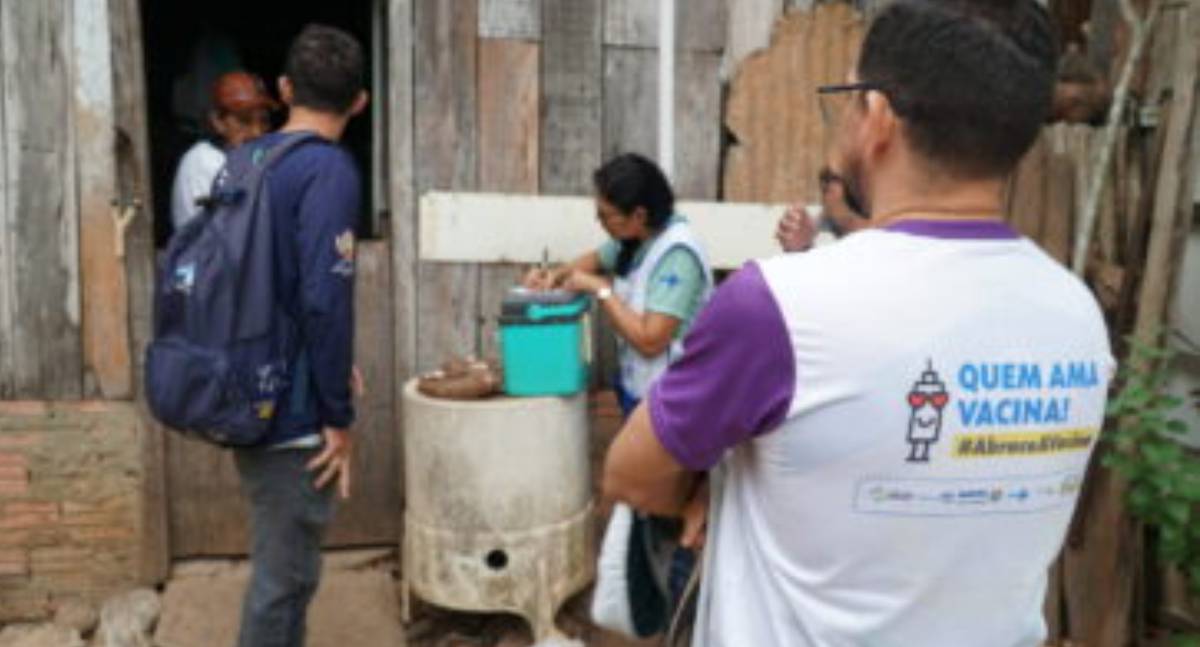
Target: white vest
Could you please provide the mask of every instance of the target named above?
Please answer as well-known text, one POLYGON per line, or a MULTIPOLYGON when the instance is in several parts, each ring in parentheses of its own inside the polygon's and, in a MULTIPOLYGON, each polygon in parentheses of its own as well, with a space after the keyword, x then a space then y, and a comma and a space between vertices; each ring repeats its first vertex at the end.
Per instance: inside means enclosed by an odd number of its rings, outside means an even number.
POLYGON ((761 262, 763 276, 783 315, 795 358, 796 383, 790 411, 780 427, 730 451, 715 472, 706 567, 694 644, 699 647, 1034 647, 1045 635, 1042 610, 1047 570, 1060 548, 1103 417, 1112 363, 1105 324, 1092 296, 1079 281, 1026 240, 945 240, 868 230, 829 247, 761 262))
MULTIPOLYGON (((710 263, 703 246, 689 225, 681 220, 676 220, 655 238, 639 264, 624 277, 618 277, 614 284, 614 293, 636 313, 644 313, 652 275, 660 262, 667 253, 678 247, 684 247, 693 252, 705 271, 705 286, 701 302, 706 302, 712 293, 713 280, 710 263)), ((639 400, 645 397, 654 381, 664 373, 672 362, 683 354, 683 339, 677 336, 664 353, 652 358, 644 357, 618 334, 618 348, 622 385, 629 394, 639 400)))

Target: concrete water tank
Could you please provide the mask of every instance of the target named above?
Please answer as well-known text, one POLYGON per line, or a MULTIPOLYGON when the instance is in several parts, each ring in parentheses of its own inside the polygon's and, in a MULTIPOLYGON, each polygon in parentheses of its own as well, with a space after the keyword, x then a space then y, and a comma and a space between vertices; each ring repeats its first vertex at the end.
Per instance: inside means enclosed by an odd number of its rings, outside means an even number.
POLYGON ((414 380, 406 385, 404 395, 405 490, 407 501, 403 550, 404 593, 442 607, 473 612, 507 611, 527 618, 538 641, 556 635, 554 615, 564 601, 587 586, 595 574, 591 486, 586 395, 563 398, 501 398, 467 402, 433 399, 419 393, 414 380))

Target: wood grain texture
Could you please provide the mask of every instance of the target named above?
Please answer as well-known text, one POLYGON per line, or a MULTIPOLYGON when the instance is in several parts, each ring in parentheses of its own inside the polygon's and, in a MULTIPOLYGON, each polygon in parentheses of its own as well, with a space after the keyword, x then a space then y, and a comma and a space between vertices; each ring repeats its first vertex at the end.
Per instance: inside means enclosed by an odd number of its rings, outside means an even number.
POLYGON ((818 85, 843 81, 863 35, 863 21, 850 6, 839 3, 818 6, 811 12, 794 12, 787 15, 776 26, 770 48, 752 55, 744 61, 731 85, 725 121, 736 142, 727 152, 723 194, 727 200, 771 203, 818 202, 817 176, 824 163, 825 133, 815 92, 818 85))
MULTIPOLYGON (((679 198, 693 200, 714 200, 719 193, 721 150, 721 87, 719 72, 721 59, 719 54, 699 52, 680 52, 677 57, 675 107, 675 170, 673 185, 679 198)), ((653 159, 658 159, 658 53, 655 49, 608 46, 605 53, 604 98, 604 158, 608 159, 620 153, 636 152, 653 159)))
MULTIPOLYGON (((463 0, 456 2, 420 2, 415 5, 414 56, 415 118, 415 155, 418 193, 434 189, 470 189, 476 186, 478 177, 477 38, 477 0, 463 0)), ((421 263, 418 269, 418 370, 431 370, 452 355, 470 355, 478 352, 479 271, 477 267, 421 263)))
POLYGON ((675 108, 676 122, 675 155, 676 172, 673 183, 678 198, 690 200, 717 200, 720 188, 722 97, 720 74, 721 57, 720 53, 684 52, 677 59, 675 108))
POLYGON ((415 374, 417 361, 418 299, 417 269, 419 262, 417 239, 418 223, 416 172, 414 153, 414 116, 415 112, 413 0, 388 0, 388 63, 389 77, 388 102, 390 190, 392 271, 393 279, 395 369, 397 386, 394 396, 395 402, 402 402, 402 384, 415 374))
MULTIPOLYGON (((485 38, 480 40, 479 99, 479 158, 480 188, 485 191, 525 194, 538 193, 540 165, 540 44, 527 41, 485 38)), ((498 356, 497 319, 505 293, 520 279, 520 267, 508 264, 490 265, 480 267, 480 301, 478 317, 480 328, 480 354, 484 357, 498 356)))
POLYGON ((1073 244, 1074 222, 1079 209, 1077 199, 1079 188, 1076 181, 1077 168, 1082 165, 1077 163, 1074 154, 1076 136, 1070 126, 1062 125, 1050 129, 1047 134, 1050 148, 1046 187, 1046 200, 1039 215, 1042 221, 1041 234, 1038 242, 1045 251, 1061 263, 1069 263, 1073 244))
MULTIPOLYGON (((677 50, 686 51, 720 52, 724 49, 726 40, 725 24, 728 13, 727 0, 675 0, 677 50)), ((604 42, 609 45, 656 48, 659 42, 659 2, 655 0, 606 0, 604 10, 604 42)))
POLYGON ((394 334, 393 305, 388 297, 392 292, 389 244, 383 241, 364 241, 358 246, 355 288, 355 362, 363 374, 366 386, 365 395, 355 401, 354 493, 350 501, 340 504, 336 522, 330 529, 326 544, 340 547, 360 545, 387 545, 400 537, 403 506, 402 483, 398 477, 400 473, 400 436, 396 431, 398 425, 393 395, 397 387, 392 367, 394 334))
POLYGON ((655 49, 608 46, 604 58, 604 159, 608 160, 620 153, 638 153, 657 160, 658 53, 655 49))
POLYGON ((541 0, 479 0, 479 19, 478 35, 482 38, 499 38, 537 40, 541 39, 541 0))
POLYGON ((1174 270, 1178 267, 1181 233, 1189 224, 1191 209, 1180 209, 1181 204, 1190 206, 1192 195, 1191 134, 1196 114, 1197 79, 1200 74, 1200 17, 1200 11, 1191 11, 1188 18, 1177 22, 1176 47, 1172 61, 1170 112, 1167 120, 1163 125, 1166 137, 1154 192, 1155 198, 1146 261, 1146 270, 1143 280, 1134 334, 1144 342, 1149 342, 1159 334, 1159 329, 1164 323, 1174 284, 1174 270))
MULTIPOLYGON (((401 458, 393 398, 395 388, 392 307, 386 295, 391 294, 391 252, 386 242, 362 242, 358 248, 355 293, 355 360, 364 375, 367 389, 365 397, 356 401, 354 495, 349 502, 340 503, 335 521, 330 527, 324 543, 327 547, 394 544, 399 537, 403 503, 399 462, 401 458)), ((230 452, 165 431, 171 555, 175 558, 246 554, 249 544, 249 510, 240 494, 240 480, 230 452)))
MULTIPOLYGON (((604 132, 602 114, 604 62, 603 42, 604 22, 604 3, 591 0, 543 0, 542 102, 540 191, 552 195, 589 195, 592 191, 591 173, 600 165, 603 153, 604 132)), ((599 356, 602 349, 613 346, 612 336, 603 325, 592 325, 593 347, 599 356)), ((607 364, 597 358, 592 364, 591 383, 595 386, 606 383, 607 364)))
POLYGON ((728 3, 728 13, 725 54, 722 70, 724 78, 732 78, 746 57, 755 52, 768 47, 776 20, 782 15, 784 8, 783 0, 735 0, 728 3))
POLYGON ((79 214, 75 188, 75 147, 71 4, 58 2, 7 2, 0 5, 0 42, 2 61, 3 178, 0 193, 0 283, 5 286, 0 291, 0 398, 75 399, 82 395, 79 287, 79 214))
POLYGON ((234 465, 232 453, 201 442, 185 438, 174 432, 164 431, 166 451, 166 479, 169 496, 168 521, 171 555, 173 559, 204 556, 246 555, 249 548, 249 507, 240 493, 240 478, 234 465))
POLYGON ((127 399, 133 396, 133 375, 129 323, 129 289, 122 250, 125 241, 115 221, 112 201, 116 198, 115 107, 111 47, 107 0, 78 0, 72 5, 75 12, 73 37, 76 80, 74 87, 74 114, 80 163, 77 176, 83 345, 86 395, 115 399, 127 399))
MULTIPOLYGON (((164 431, 152 422, 143 404, 142 381, 143 352, 152 332, 154 265, 153 223, 149 212, 144 212, 132 223, 126 238, 125 268, 128 277, 130 312, 130 342, 132 350, 133 388, 148 430, 143 439, 143 492, 144 506, 141 569, 140 581, 148 585, 165 581, 170 565, 164 431)), ((141 198, 144 204, 154 204, 150 182, 143 40, 139 2, 135 0, 110 0, 109 4, 112 44, 118 195, 126 199, 141 198)))
POLYGON ((551 194, 586 195, 591 192, 591 174, 600 165, 602 150, 602 96, 603 54, 602 49, 603 3, 592 0, 543 0, 542 99, 540 186, 542 192, 551 194))
POLYGON ((1022 235, 1036 241, 1041 238, 1044 221, 1042 214, 1047 200, 1047 180, 1049 173, 1051 150, 1048 133, 1043 132, 1024 156, 1009 182, 1007 200, 1007 221, 1022 235))

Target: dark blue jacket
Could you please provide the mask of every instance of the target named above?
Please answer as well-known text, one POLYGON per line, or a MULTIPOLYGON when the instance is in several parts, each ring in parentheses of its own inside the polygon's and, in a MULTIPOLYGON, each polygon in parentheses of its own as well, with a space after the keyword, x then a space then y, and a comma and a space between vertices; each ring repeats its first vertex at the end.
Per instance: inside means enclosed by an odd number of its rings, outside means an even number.
MULTIPOLYGON (((297 325, 300 348, 291 395, 279 403, 275 427, 266 444, 278 444, 320 431, 324 427, 349 428, 355 416, 349 381, 353 364, 354 312, 355 229, 361 206, 361 181, 359 171, 349 153, 334 143, 312 142, 289 153, 270 170, 267 179, 275 240, 275 279, 278 304, 297 325)), ((281 136, 274 133, 263 138, 269 144, 281 136)))

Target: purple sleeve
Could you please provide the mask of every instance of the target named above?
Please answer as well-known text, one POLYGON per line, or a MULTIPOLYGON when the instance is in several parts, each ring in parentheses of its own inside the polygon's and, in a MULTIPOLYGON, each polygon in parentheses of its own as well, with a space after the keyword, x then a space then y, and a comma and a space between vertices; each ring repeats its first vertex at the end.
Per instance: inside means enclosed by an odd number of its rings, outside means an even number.
POLYGON ((795 387, 795 362, 789 333, 778 305, 756 264, 748 264, 724 283, 700 315, 685 341, 685 353, 651 389, 648 404, 654 432, 664 447, 682 466, 698 472, 716 464, 727 449, 778 426, 787 417, 795 387))

